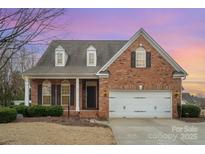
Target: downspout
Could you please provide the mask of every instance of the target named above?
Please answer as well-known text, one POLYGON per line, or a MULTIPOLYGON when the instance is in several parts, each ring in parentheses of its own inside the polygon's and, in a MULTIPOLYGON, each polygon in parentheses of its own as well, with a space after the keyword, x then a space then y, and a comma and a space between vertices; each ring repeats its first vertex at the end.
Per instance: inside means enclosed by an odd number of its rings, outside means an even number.
MULTIPOLYGON (((181 98, 180 111, 180 117, 179 117, 181 120, 182 110, 182 87, 181 89, 181 98)), ((186 78, 186 76, 182 77, 182 80, 185 80, 186 78)))

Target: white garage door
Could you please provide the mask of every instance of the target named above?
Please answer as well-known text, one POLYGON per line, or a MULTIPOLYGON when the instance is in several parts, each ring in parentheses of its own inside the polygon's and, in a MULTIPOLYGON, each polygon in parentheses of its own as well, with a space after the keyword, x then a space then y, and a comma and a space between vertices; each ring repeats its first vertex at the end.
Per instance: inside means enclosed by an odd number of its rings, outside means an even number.
POLYGON ((138 92, 140 91, 111 91, 109 95, 109 116, 112 117, 122 117, 133 118, 137 117, 146 118, 151 118, 155 117, 164 118, 170 118, 172 113, 171 108, 171 92, 163 91, 156 91, 152 92, 144 91, 138 92))

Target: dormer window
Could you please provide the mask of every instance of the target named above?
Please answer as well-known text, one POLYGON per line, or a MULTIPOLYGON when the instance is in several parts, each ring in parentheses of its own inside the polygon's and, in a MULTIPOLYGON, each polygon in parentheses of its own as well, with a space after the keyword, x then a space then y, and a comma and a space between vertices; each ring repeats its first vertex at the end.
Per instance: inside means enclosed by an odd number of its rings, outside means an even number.
POLYGON ((65 66, 65 65, 67 61, 68 56, 63 47, 62 46, 58 46, 55 50, 55 66, 65 66))
POLYGON ((57 55, 57 65, 62 65, 63 63, 63 53, 58 52, 57 55))
POLYGON ((96 66, 97 62, 96 50, 97 49, 92 46, 89 46, 87 50, 87 66, 96 66))

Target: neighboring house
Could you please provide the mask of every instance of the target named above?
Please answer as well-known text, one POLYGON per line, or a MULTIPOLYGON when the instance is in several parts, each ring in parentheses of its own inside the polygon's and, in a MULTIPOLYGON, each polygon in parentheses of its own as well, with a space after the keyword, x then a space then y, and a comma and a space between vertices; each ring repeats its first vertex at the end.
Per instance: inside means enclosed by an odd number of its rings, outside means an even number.
POLYGON ((182 92, 182 104, 192 104, 202 107, 200 108, 205 108, 205 98, 204 97, 194 96, 189 94, 191 93, 186 92, 182 92))
POLYGON ((205 109, 205 97, 193 96, 192 95, 193 102, 198 105, 202 108, 205 109))
POLYGON ((182 92, 182 102, 180 103, 185 104, 194 104, 194 101, 191 95, 189 94, 191 93, 186 92, 182 92))
POLYGON ((205 118, 205 98, 203 97, 201 97, 190 95, 190 93, 186 92, 182 92, 182 104, 191 104, 199 106, 201 109, 201 116, 204 116, 205 118))
POLYGON ((170 117, 177 118, 177 105, 181 103, 181 98, 182 80, 187 74, 142 28, 129 39, 125 41, 115 40, 56 40, 51 42, 48 48, 35 67, 23 73, 23 77, 25 80, 25 103, 28 104, 29 88, 29 81, 31 85, 31 94, 32 104, 49 105, 58 104, 63 106, 66 114, 69 106, 70 115, 78 115, 81 117, 96 117, 100 118, 119 117, 170 117))

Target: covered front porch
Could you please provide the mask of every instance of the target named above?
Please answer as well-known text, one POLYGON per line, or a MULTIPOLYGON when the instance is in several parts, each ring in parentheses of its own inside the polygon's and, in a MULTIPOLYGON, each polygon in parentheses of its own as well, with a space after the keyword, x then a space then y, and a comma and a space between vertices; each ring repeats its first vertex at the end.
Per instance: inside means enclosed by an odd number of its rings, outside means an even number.
POLYGON ((29 83, 31 87, 31 104, 34 105, 59 105, 63 106, 64 110, 64 115, 78 115, 84 117, 97 117, 98 112, 99 108, 99 79, 87 78, 66 78, 62 79, 48 78, 42 78, 38 79, 34 78, 26 78, 25 81, 25 104, 28 105, 29 101, 29 83))

